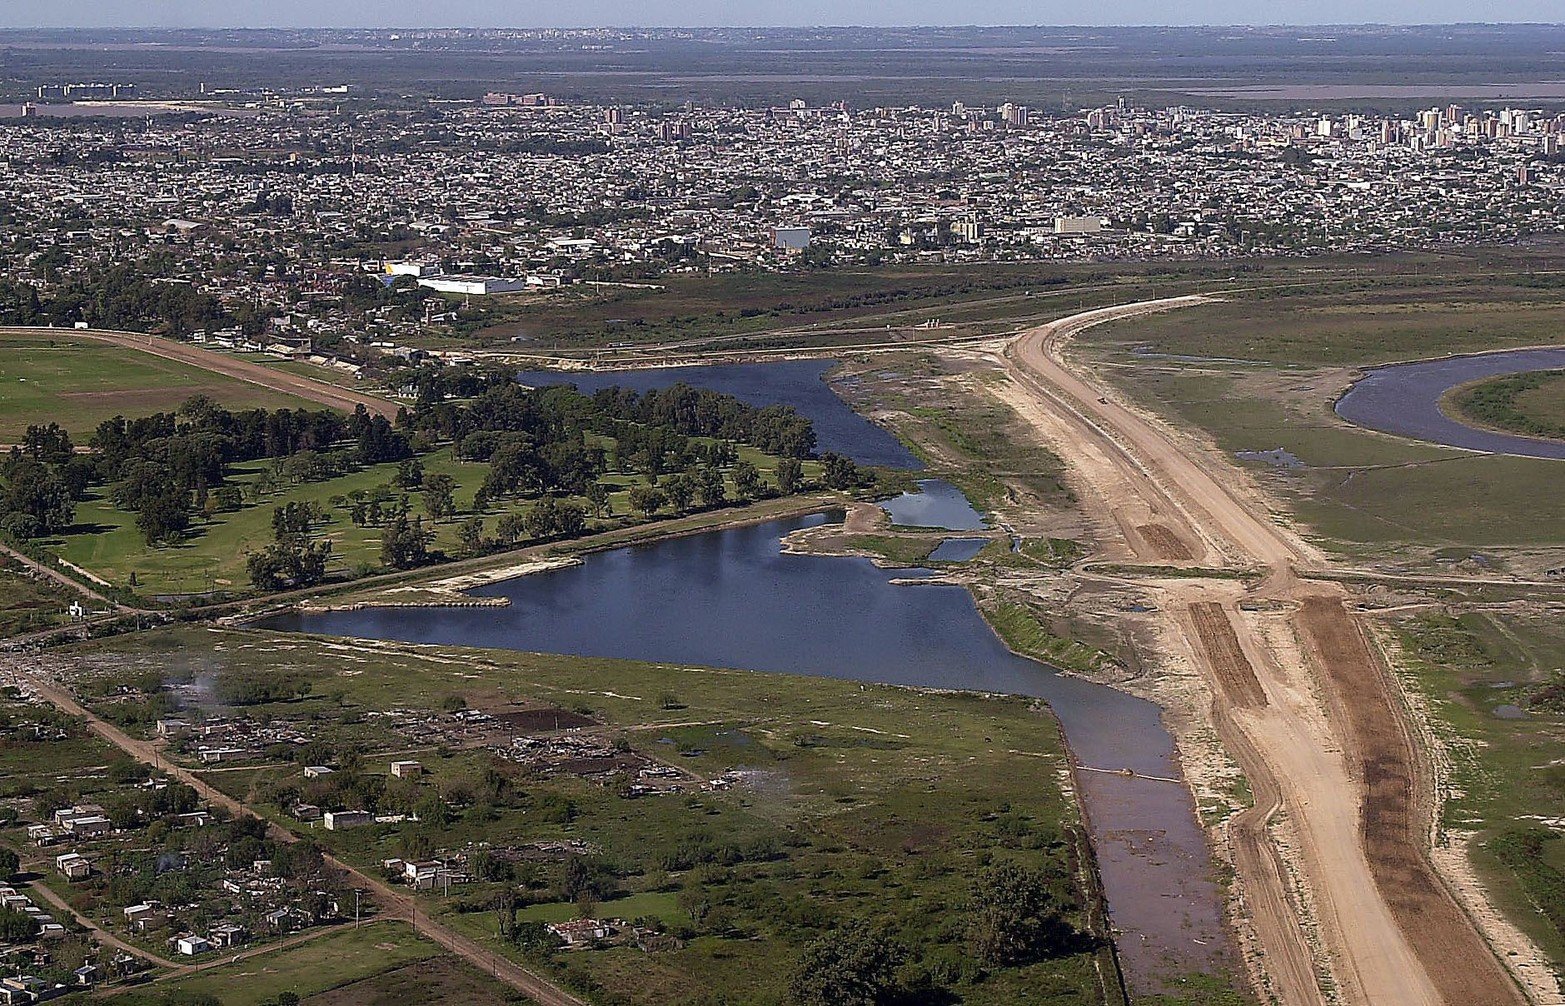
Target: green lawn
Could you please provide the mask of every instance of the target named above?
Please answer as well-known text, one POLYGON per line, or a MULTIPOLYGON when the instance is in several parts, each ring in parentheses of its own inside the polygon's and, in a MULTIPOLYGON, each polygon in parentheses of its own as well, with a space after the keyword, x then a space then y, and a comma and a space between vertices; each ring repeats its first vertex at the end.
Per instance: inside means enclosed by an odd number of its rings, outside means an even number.
MULTIPOLYGON (((78 506, 76 529, 49 544, 62 557, 122 587, 135 572, 138 590, 145 594, 199 593, 215 589, 248 590, 250 585, 245 567, 247 554, 272 543, 272 510, 288 501, 312 502, 328 515, 326 525, 315 530, 333 543, 332 573, 357 575, 380 567, 381 527, 353 525, 346 495, 390 485, 396 473, 396 464, 373 466, 332 480, 282 487, 255 503, 249 488, 268 463, 257 462, 234 467, 229 480, 246 491, 244 509, 197 520, 185 541, 175 546, 148 547, 135 525, 135 515, 118 509, 102 494, 78 506)), ((455 501, 460 513, 435 527, 433 548, 454 556, 460 553, 458 525, 475 515, 485 518, 486 533, 492 535, 502 514, 529 509, 533 500, 498 501, 479 515, 472 508, 474 497, 488 472, 487 464, 458 461, 443 449, 421 457, 426 475, 448 474, 456 481, 455 501)), ((612 512, 619 518, 636 516, 628 501, 630 487, 641 482, 640 476, 610 475, 600 480, 609 487, 612 512)), ((753 463, 770 482, 778 460, 748 447, 739 447, 740 457, 753 463)), ((408 493, 414 514, 423 513, 419 492, 408 493)), ((810 476, 819 469, 813 462, 804 466, 810 476)))
POLYGON ((228 408, 321 408, 317 404, 171 360, 74 337, 63 331, 57 337, 0 333, 0 443, 17 443, 28 425, 53 421, 64 426, 78 443, 84 443, 100 422, 118 415, 136 417, 173 409, 192 396, 203 393, 228 408))

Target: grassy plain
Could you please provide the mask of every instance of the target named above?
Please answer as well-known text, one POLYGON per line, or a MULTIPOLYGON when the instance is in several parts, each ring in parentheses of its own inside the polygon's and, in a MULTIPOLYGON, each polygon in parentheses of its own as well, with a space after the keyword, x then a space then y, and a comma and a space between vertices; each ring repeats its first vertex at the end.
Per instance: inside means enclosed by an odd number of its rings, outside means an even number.
POLYGON ((230 408, 320 408, 310 402, 170 360, 78 338, 63 330, 58 336, 22 335, 0 331, 0 443, 17 443, 30 423, 59 422, 79 444, 84 442, 100 422, 120 414, 131 417, 172 410, 192 396, 202 393, 230 408))
MULTIPOLYGON (((304 999, 340 988, 350 988, 366 979, 402 968, 412 962, 430 960, 443 952, 433 942, 414 936, 407 926, 387 922, 337 930, 295 946, 250 957, 237 963, 166 982, 167 990, 197 996, 212 995, 225 1006, 254 1006, 275 999, 282 992, 292 992, 304 999)), ((130 1006, 143 1002, 157 1002, 156 994, 135 990, 113 997, 109 1001, 130 1006)))
POLYGON ((1469 423, 1534 437, 1565 438, 1565 371, 1539 371, 1491 378, 1452 390, 1441 403, 1442 408, 1469 423))
POLYGON ((8 557, 0 560, 0 638, 25 632, 57 626, 68 620, 68 607, 81 596, 43 577, 34 578, 24 566, 8 557))
POLYGON ((459 1003, 465 1006, 511 1006, 529 1001, 504 985, 466 965, 452 956, 446 955, 395 968, 365 979, 309 996, 303 1000, 305 1006, 412 1006, 419 1003, 459 1003))
MULTIPOLYGON (((676 794, 628 798, 611 786, 568 773, 527 771, 516 777, 522 800, 459 804, 444 825, 409 823, 309 834, 367 868, 419 848, 458 849, 480 840, 500 849, 553 840, 585 842, 589 863, 612 874, 615 888, 590 909, 601 917, 656 918, 680 938, 652 955, 632 947, 555 954, 540 962, 577 989, 613 988, 626 1003, 779 1001, 803 944, 839 926, 873 921, 920 948, 920 959, 970 1004, 1028 1001, 1065 1004, 1102 1001, 1091 950, 991 973, 981 982, 965 952, 963 906, 984 863, 1011 858, 1043 868, 1075 919, 1081 840, 1074 806, 1060 787, 1065 758, 1056 726, 1045 710, 1023 699, 925 693, 835 680, 557 656, 366 643, 242 630, 184 627, 73 647, 78 685, 112 705, 113 682, 146 666, 166 667, 169 675, 303 676, 313 684, 308 698, 220 711, 266 722, 301 721, 324 743, 352 742, 371 773, 409 741, 376 723, 385 709, 439 710, 457 695, 472 709, 560 708, 592 716, 601 726, 588 728, 699 781, 739 772, 731 790, 697 783, 676 794), (1028 753, 1030 772, 1010 772, 1018 752, 1028 753)), ((449 744, 416 754, 429 771, 422 792, 474 793, 492 768, 511 775, 518 769, 483 748, 449 744)), ((496 933, 492 882, 425 896, 426 910, 506 954, 524 954, 496 933)), ((208 780, 283 815, 268 796, 297 786, 299 768, 291 762, 207 773, 208 780)), ((528 872, 522 918, 556 919, 577 914, 579 906, 558 893, 562 863, 544 861, 528 872)))

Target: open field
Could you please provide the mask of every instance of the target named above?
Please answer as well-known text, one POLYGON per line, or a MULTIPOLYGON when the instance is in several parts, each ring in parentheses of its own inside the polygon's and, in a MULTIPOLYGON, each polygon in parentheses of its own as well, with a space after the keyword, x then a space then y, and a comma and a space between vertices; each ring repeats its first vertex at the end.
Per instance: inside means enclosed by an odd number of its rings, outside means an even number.
POLYGON ((305 998, 305 1006, 407 1006, 418 1003, 452 1002, 470 1006, 509 1006, 526 1001, 474 969, 448 956, 441 956, 403 966, 305 998))
POLYGON ((42 576, 33 576, 18 562, 7 557, 0 559, 0 638, 62 624, 68 620, 68 610, 71 603, 81 596, 42 576))
MULTIPOLYGON (((279 993, 290 992, 305 998, 355 983, 440 954, 439 948, 429 941, 414 936, 405 924, 375 923, 363 927, 343 930, 282 950, 249 957, 238 963, 170 981, 168 991, 196 996, 212 996, 224 1006, 254 1006, 275 999, 279 993)), ((158 994, 135 990, 113 997, 109 1001, 130 1006, 145 1002, 156 1003, 158 994)))
POLYGON ((0 444, 17 443, 28 424, 59 422, 78 443, 85 443, 99 422, 120 415, 132 417, 173 410, 192 396, 205 395, 229 408, 314 408, 313 402, 186 364, 84 338, 64 330, 56 335, 22 334, 0 330, 0 444))
POLYGON ((1442 408, 1472 424, 1529 436, 1565 439, 1565 371, 1541 371, 1493 378, 1452 390, 1441 403, 1442 408))
MULTIPOLYGON (((870 919, 887 925, 912 947, 934 978, 974 1004, 1011 1002, 1026 987, 1038 1003, 1103 1001, 1091 948, 1024 966, 993 969, 981 983, 966 956, 962 907, 977 873, 990 860, 1015 860, 1041 868, 1072 919, 1079 919, 1080 838, 1074 804, 1061 788, 1064 755, 1056 726, 1044 710, 1025 700, 921 692, 824 679, 492 651, 376 644, 260 632, 187 627, 71 648, 72 678, 107 716, 123 705, 112 684, 153 662, 170 680, 309 681, 304 698, 208 711, 262 724, 304 723, 328 750, 357 751, 354 772, 384 778, 382 761, 412 748, 427 771, 415 791, 455 799, 442 823, 403 823, 310 834, 350 861, 372 870, 386 857, 472 848, 480 840, 497 852, 552 842, 580 842, 580 857, 604 886, 586 909, 601 918, 641 918, 673 939, 652 955, 633 946, 528 957, 572 988, 613 988, 627 1003, 718 1002, 741 991, 758 1002, 780 998, 803 945, 822 933, 870 919), (616 783, 562 770, 525 769, 491 753, 488 742, 414 740, 394 729, 387 710, 417 710, 416 722, 456 732, 453 696, 470 710, 524 718, 528 709, 564 710, 593 724, 570 733, 624 742, 624 750, 676 769, 677 792, 627 798, 616 783), (482 791, 493 774, 513 781, 492 798, 460 797, 482 791), (1030 772, 1007 771, 1018 751, 1029 757, 1030 772)), ((502 884, 483 880, 424 896, 424 910, 503 955, 526 956, 498 933, 492 901, 502 884)), ((519 921, 570 919, 583 903, 560 893, 568 857, 544 855, 519 864, 512 880, 523 893, 519 921)), ((287 821, 279 803, 301 790, 298 764, 267 759, 250 768, 206 772, 205 779, 287 821)))

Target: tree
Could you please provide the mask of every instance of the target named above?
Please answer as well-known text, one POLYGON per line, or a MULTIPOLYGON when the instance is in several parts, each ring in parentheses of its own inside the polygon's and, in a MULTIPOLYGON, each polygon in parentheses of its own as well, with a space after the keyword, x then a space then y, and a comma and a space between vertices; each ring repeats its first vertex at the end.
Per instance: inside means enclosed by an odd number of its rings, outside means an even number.
POLYGON ((758 470, 753 463, 746 461, 740 461, 735 465, 732 473, 737 493, 742 499, 748 499, 756 496, 761 486, 761 478, 758 470))
POLYGON ((8 880, 18 872, 20 865, 20 860, 18 855, 15 851, 8 848, 0 848, 0 879, 8 880))
POLYGON ((974 956, 989 966, 1020 964, 1067 952, 1076 934, 1055 906, 1045 875, 1013 861, 992 866, 980 876, 969 903, 968 942, 974 956))
POLYGON ((393 482, 399 488, 410 491, 416 490, 423 487, 425 476, 424 468, 420 460, 416 458, 409 458, 400 462, 393 482))
POLYGON ((136 522, 148 545, 172 544, 180 541, 189 525, 191 516, 189 495, 188 491, 176 485, 169 484, 142 499, 136 522))
POLYGON ((779 490, 786 495, 794 493, 799 487, 803 479, 803 471, 801 462, 793 458, 786 458, 777 463, 776 474, 779 490))
POLYGON ((829 452, 821 455, 822 473, 822 480, 829 488, 838 489, 851 488, 865 484, 866 476, 851 459, 839 454, 829 452))
POLYGON ((642 513, 644 517, 650 518, 665 504, 665 494, 654 486, 637 485, 629 491, 629 503, 632 508, 642 513))
POLYGON ((458 537, 464 552, 469 555, 474 555, 482 551, 484 543, 484 519, 480 517, 473 517, 461 524, 458 530, 458 537))
POLYGON ((37 936, 41 925, 32 917, 22 912, 7 908, 0 910, 0 942, 11 944, 29 942, 37 936))
POLYGON ((789 996, 794 1006, 882 1006, 892 1001, 900 992, 895 975, 906 959, 906 950, 899 943, 862 923, 851 928, 828 934, 808 945, 790 983, 789 996))
POLYGON ((19 529, 31 531, 19 537, 57 533, 74 523, 75 506, 69 489, 61 478, 45 464, 30 460, 21 460, 10 465, 8 481, 0 500, 0 509, 11 515, 23 515, 27 520, 25 525, 18 525, 19 529))
POLYGON ((410 523, 405 515, 401 515, 385 527, 382 533, 382 563, 395 569, 410 569, 428 562, 428 545, 432 535, 425 529, 421 518, 410 523))
POLYGON ((689 475, 683 474, 678 474, 668 478, 663 482, 662 489, 669 503, 675 511, 683 511, 688 509, 696 494, 696 485, 689 475))
POLYGON ((698 490, 702 503, 709 507, 719 506, 727 501, 726 488, 722 473, 717 469, 709 467, 701 470, 698 476, 698 490))
POLYGON ((451 516, 455 511, 454 491, 456 485, 455 481, 450 475, 442 473, 424 477, 422 484, 423 488, 423 503, 425 510, 433 521, 438 522, 451 516))

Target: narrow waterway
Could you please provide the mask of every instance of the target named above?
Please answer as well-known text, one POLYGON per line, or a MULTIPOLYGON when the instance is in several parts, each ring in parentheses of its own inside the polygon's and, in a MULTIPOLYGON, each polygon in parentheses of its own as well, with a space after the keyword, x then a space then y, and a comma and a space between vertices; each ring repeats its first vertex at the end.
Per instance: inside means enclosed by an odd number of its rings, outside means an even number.
MULTIPOLYGON (((1116 690, 1065 676, 1009 651, 984 620, 967 589, 958 586, 894 583, 909 571, 880 569, 866 559, 783 553, 779 539, 795 530, 842 518, 840 513, 793 518, 591 554, 581 565, 478 588, 473 594, 509 598, 506 608, 374 609, 283 616, 267 623, 272 628, 431 644, 488 647, 810 675, 942 689, 964 689, 1039 697, 1054 709, 1081 769, 1077 774, 1124 968, 1133 990, 1151 994, 1185 977, 1212 973, 1234 963, 1209 850, 1158 706, 1116 690)), ((933 480, 887 506, 898 522, 967 531, 984 522, 955 487, 933 480)), ((849 441, 844 452, 863 460, 862 446, 849 441)))
POLYGON ((1502 375, 1565 368, 1565 347, 1506 351, 1390 365, 1371 370, 1336 402, 1337 415, 1357 425, 1409 438, 1472 451, 1548 459, 1565 459, 1565 443, 1484 429, 1461 422, 1441 410, 1440 403, 1446 393, 1462 384, 1502 375))

